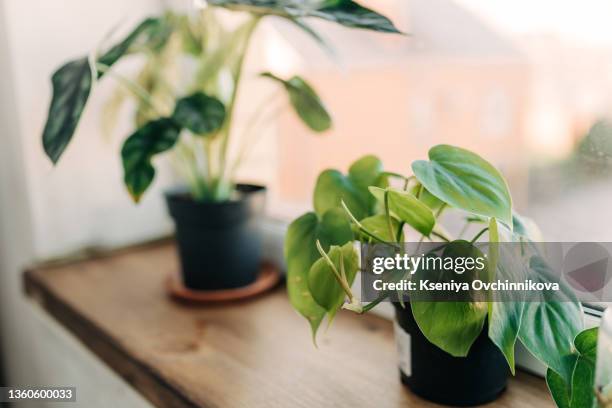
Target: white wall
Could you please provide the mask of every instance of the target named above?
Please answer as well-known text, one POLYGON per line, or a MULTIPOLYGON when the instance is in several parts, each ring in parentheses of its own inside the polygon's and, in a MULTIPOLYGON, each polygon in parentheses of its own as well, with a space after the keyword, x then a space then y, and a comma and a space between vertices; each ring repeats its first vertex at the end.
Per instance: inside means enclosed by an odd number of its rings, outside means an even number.
MULTIPOLYGON (((120 137, 109 143, 101 136, 97 112, 111 89, 104 83, 92 99, 76 137, 59 166, 53 168, 43 154, 40 138, 50 97, 50 73, 67 59, 89 52, 113 25, 122 23, 119 30, 128 31, 136 20, 161 10, 157 0, 117 0, 95 1, 67 0, 2 0, 0 4, 0 338, 8 383, 15 385, 77 385, 82 391, 78 406, 108 406, 112 401, 119 406, 148 406, 146 402, 45 315, 36 310, 23 296, 21 278, 23 266, 35 259, 58 255, 88 245, 116 245, 169 232, 170 226, 159 192, 164 176, 138 208, 132 204, 123 190, 118 152, 120 137), (111 395, 107 400, 92 392, 96 384, 111 395)), ((119 134, 129 132, 129 123, 126 117, 119 129, 119 134)))
POLYGON ((34 249, 36 257, 48 257, 89 245, 120 244, 168 231, 169 225, 159 190, 163 183, 163 176, 154 184, 157 188, 147 194, 143 202, 137 206, 132 204, 121 183, 122 171, 118 153, 123 136, 130 133, 131 125, 128 115, 124 115, 113 140, 106 139, 101 132, 99 111, 116 85, 111 78, 104 78, 93 92, 72 144, 68 148, 59 164, 54 168, 44 155, 40 140, 50 97, 50 74, 66 60, 84 55, 98 47, 101 39, 114 27, 118 27, 117 36, 131 29, 137 21, 160 10, 160 3, 155 0, 108 1, 48 0, 23 1, 9 0, 4 2, 9 48, 8 68, 12 71, 15 97, 13 102, 18 123, 32 216, 34 249))

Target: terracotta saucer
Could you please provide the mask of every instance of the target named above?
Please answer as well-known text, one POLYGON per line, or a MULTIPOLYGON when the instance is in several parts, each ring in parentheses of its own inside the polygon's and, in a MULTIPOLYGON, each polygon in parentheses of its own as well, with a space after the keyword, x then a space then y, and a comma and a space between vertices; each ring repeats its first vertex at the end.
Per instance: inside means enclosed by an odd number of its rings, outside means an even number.
POLYGON ((256 296, 274 287, 279 281, 281 276, 280 272, 276 266, 268 262, 264 262, 261 266, 260 272, 256 280, 252 283, 246 286, 232 289, 214 290, 194 290, 185 287, 178 273, 174 272, 167 277, 166 286, 169 295, 177 299, 201 303, 212 303, 232 301, 245 299, 256 296))

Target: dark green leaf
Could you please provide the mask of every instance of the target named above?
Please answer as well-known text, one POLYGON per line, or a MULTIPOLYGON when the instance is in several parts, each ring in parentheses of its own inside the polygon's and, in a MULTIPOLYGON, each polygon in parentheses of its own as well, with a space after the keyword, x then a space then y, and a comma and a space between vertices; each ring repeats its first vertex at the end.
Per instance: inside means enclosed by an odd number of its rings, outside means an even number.
MULTIPOLYGON (((95 67, 91 68, 87 56, 67 63, 58 69, 52 77, 53 94, 45 127, 43 133, 43 145, 46 153, 53 163, 57 163, 73 136, 90 93, 92 85, 92 69, 98 69, 95 67)), ((161 23, 159 19, 151 18, 144 21, 123 40, 98 58, 97 63, 110 67, 129 50, 131 46, 145 34, 151 34, 161 23)), ((103 75, 103 71, 97 71, 98 78, 103 75)))
POLYGON ((309 321, 314 339, 318 328, 326 313, 325 309, 315 302, 308 286, 308 275, 312 265, 321 257, 316 247, 316 240, 320 241, 325 251, 332 245, 343 245, 353 239, 351 227, 342 210, 336 208, 327 212, 320 218, 314 213, 308 213, 300 217, 291 223, 286 236, 284 249, 287 268, 287 288, 291 304, 297 311, 309 321))
POLYGON ((389 19, 371 10, 366 8, 351 0, 328 0, 324 1, 316 0, 207 0, 208 4, 227 8, 232 10, 247 11, 254 14, 265 15, 274 15, 291 19, 310 17, 315 17, 334 22, 353 28, 359 28, 383 32, 400 33, 389 19))
POLYGON ((595 391, 595 363, 582 355, 579 355, 576 362, 572 375, 572 382, 570 406, 573 408, 590 408, 596 406, 595 391))
POLYGON ((55 72, 52 77, 53 95, 43 133, 43 144, 45 152, 54 164, 58 161, 72 137, 75 131, 91 90, 92 80, 92 72, 88 59, 84 57, 67 63, 55 72))
POLYGON ((511 199, 506 182, 501 175, 493 166, 476 154, 464 149, 447 145, 437 145, 429 151, 429 161, 415 161, 412 166, 415 175, 428 191, 441 200, 454 207, 476 214, 490 217, 494 217, 512 226, 511 199))
POLYGON ((291 105, 297 114, 310 129, 316 132, 322 132, 327 130, 331 127, 332 121, 331 117, 320 98, 311 86, 302 78, 298 76, 294 76, 288 80, 284 80, 268 72, 261 75, 282 83, 288 93, 291 105))
POLYGON ((578 352, 585 358, 589 360, 593 363, 597 362, 596 361, 597 348, 598 332, 598 328, 592 328, 583 331, 577 335, 574 340, 574 344, 578 352))
POLYGON ((562 377, 554 371, 548 368, 546 376, 546 382, 550 392, 558 408, 570 408, 570 399, 569 388, 562 377))
POLYGON ((379 14, 370 9, 366 8, 351 0, 335 0, 323 3, 331 5, 314 11, 311 15, 349 27, 366 29, 383 32, 392 33, 401 33, 387 17, 379 14))
POLYGON ((201 136, 211 135, 218 131, 222 126, 226 116, 226 111, 222 102, 215 98, 207 95, 202 92, 197 92, 186 97, 180 99, 177 103, 172 117, 175 122, 188 129, 195 134, 201 136))
POLYGON ((155 155, 171 149, 175 144, 178 139, 180 132, 180 127, 172 120, 168 118, 163 118, 149 122, 139 129, 124 141, 121 153, 124 170, 124 181, 127 188, 134 201, 138 202, 143 194, 151 183, 155 175, 155 170, 151 163, 151 159, 155 155))
POLYGON ((570 392, 571 398, 571 408, 596 407, 595 392, 595 373, 597 349, 598 328, 592 328, 581 332, 574 340, 574 344, 579 355, 576 361, 572 376, 572 387, 570 392))
MULTIPOLYGON (((112 47, 97 59, 97 62, 110 67, 124 55, 130 51, 130 48, 138 42, 144 42, 152 39, 156 42, 165 41, 169 34, 169 28, 164 24, 164 20, 157 18, 148 18, 143 21, 121 41, 112 47)), ((102 76, 101 72, 98 76, 102 76)))

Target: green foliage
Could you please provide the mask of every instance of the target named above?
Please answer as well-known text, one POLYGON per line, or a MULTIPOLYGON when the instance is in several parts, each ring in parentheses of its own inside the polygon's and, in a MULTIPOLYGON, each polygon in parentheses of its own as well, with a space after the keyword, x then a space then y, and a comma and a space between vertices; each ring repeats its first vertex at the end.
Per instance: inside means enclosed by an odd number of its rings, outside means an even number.
POLYGON ((385 194, 387 194, 387 203, 391 215, 414 228, 418 232, 427 237, 430 235, 436 222, 433 211, 425 204, 413 195, 407 192, 397 190, 390 188, 384 189, 373 186, 368 190, 376 197, 382 208, 385 208, 385 194))
POLYGON ((478 215, 489 217, 494 217, 508 225, 512 225, 511 199, 506 182, 498 171, 490 164, 474 153, 461 148, 445 145, 438 145, 429 151, 429 161, 416 161, 411 165, 415 175, 421 184, 437 198, 453 207, 478 215))
MULTIPOLYGON (((481 300, 461 298, 461 300, 451 301, 411 300, 410 304, 414 318, 421 331, 429 341, 453 356, 458 357, 463 357, 467 355, 473 343, 482 332, 487 312, 487 304, 481 300)), ((472 270, 460 275, 442 270, 436 271, 419 269, 414 276, 415 281, 427 279, 434 283, 441 283, 456 280, 469 282, 478 277, 484 277, 485 271, 472 270)), ((480 250, 467 241, 457 240, 446 245, 442 254, 443 258, 476 257, 484 257, 480 250)), ((420 300, 419 291, 416 291, 416 297, 420 300)))
POLYGON ((331 246, 326 258, 319 258, 312 266, 308 274, 308 288, 315 301, 326 310, 331 319, 344 302, 346 295, 342 286, 337 280, 345 279, 349 286, 353 283, 359 264, 358 256, 350 241, 342 246, 331 246))
POLYGON ((331 117, 323 103, 317 94, 309 84, 302 78, 298 76, 294 76, 287 80, 284 80, 266 71, 262 76, 272 79, 282 84, 288 93, 291 105, 297 114, 306 125, 312 130, 316 132, 323 132, 331 128, 332 122, 331 117))
MULTIPOLYGON (((486 268, 449 276, 445 271, 417 270, 411 279, 427 279, 432 283, 478 279, 483 280, 554 282, 554 276, 538 248, 539 231, 532 221, 512 211, 510 195, 505 180, 493 166, 475 153, 454 146, 442 145, 431 148, 428 161, 413 162, 414 178, 383 171, 380 160, 370 155, 354 162, 347 175, 333 169, 322 172, 317 181, 314 193, 314 211, 294 221, 286 243, 286 255, 289 277, 287 285, 293 306, 308 318, 315 332, 326 313, 331 319, 340 307, 360 313, 370 310, 385 297, 363 306, 351 290, 353 263, 347 259, 342 262, 350 266, 348 280, 339 276, 341 249, 346 251, 349 258, 353 256, 353 243, 385 243, 389 253, 401 253, 404 234, 411 230, 423 239, 441 239, 442 257, 480 258, 484 256, 474 244, 488 232, 488 250, 486 268), (452 238, 440 224, 440 215, 446 206, 452 210, 465 212, 466 225, 478 223, 486 227, 469 241, 452 238), (335 216, 342 227, 333 228, 336 247, 329 250, 330 241, 321 240, 317 234, 321 218, 329 225, 335 216), (307 258, 303 249, 320 239, 332 261, 325 260, 311 248, 307 258), (297 236, 295 223, 302 224, 307 218, 312 232, 297 236), (389 178, 403 181, 403 189, 389 186, 389 178), (517 242, 516 246, 499 245, 500 242, 517 242), (307 288, 302 279, 308 278, 307 288)), ((548 367, 548 383, 555 400, 560 407, 590 406, 593 400, 592 385, 594 354, 594 331, 578 334, 582 329, 582 310, 572 291, 560 281, 561 289, 561 293, 541 292, 536 299, 525 299, 504 291, 478 292, 469 298, 448 299, 437 301, 419 295, 418 287, 411 295, 410 307, 420 330, 430 342, 453 356, 466 356, 475 340, 482 332, 487 321, 487 335, 505 356, 510 370, 514 373, 516 342, 520 341, 534 356, 548 367)), ((404 270, 393 272, 389 282, 404 278, 404 270)))
MULTIPOLYGON (((45 152, 55 165, 71 140, 86 104, 92 87, 92 72, 95 71, 100 78, 106 71, 100 70, 98 66, 92 67, 87 56, 68 62, 57 70, 52 77, 52 98, 42 138, 45 152)), ((109 68, 120 58, 129 51, 131 46, 145 34, 160 24, 160 19, 146 19, 135 28, 129 35, 98 58, 97 62, 105 69, 109 68)))
MULTIPOLYGON (((389 19, 349 0, 317 1, 236 1, 210 0, 206 8, 194 18, 169 12, 159 17, 145 19, 125 37, 104 51, 66 63, 55 72, 52 78, 53 94, 42 138, 45 152, 55 165, 73 137, 96 78, 112 77, 136 99, 135 130, 130 138, 137 141, 137 136, 156 128, 150 122, 172 115, 172 121, 181 129, 206 138, 206 142, 190 143, 174 143, 182 148, 175 150, 181 171, 190 185, 194 199, 221 201, 229 199, 234 184, 233 178, 245 155, 241 153, 234 163, 229 163, 228 156, 234 109, 238 99, 238 91, 245 58, 253 33, 264 16, 281 16, 296 24, 322 45, 326 46, 322 38, 303 21, 304 17, 317 17, 349 27, 388 32, 398 32, 389 19), (130 54, 140 54, 146 61, 135 80, 123 77, 112 68, 130 54), (217 7, 248 13, 245 22, 229 30, 216 15, 217 7), (180 61, 184 55, 192 59, 196 68, 195 73, 179 84, 176 61, 180 61), (184 89, 188 89, 187 96, 182 96, 184 89), (209 193, 199 194, 203 189, 209 193)), ((283 84, 288 93, 291 105, 306 125, 315 132, 325 131, 332 126, 332 120, 323 103, 312 87, 302 77, 294 76, 286 81, 269 73, 265 75, 283 84)), ((125 179, 128 189, 135 199, 139 198, 154 177, 155 172, 150 162, 150 151, 145 150, 138 155, 141 166, 129 167, 125 179)), ((109 107, 105 112, 105 118, 111 120, 117 116, 125 94, 115 94, 109 107)), ((243 152, 250 152, 245 143, 253 130, 250 126, 246 126, 241 139, 243 152)), ((263 103, 257 113, 257 117, 267 117, 273 104, 263 103)), ((141 146, 133 142, 129 142, 128 147, 141 146)), ((252 123, 263 125, 255 118, 252 123)))
MULTIPOLYGON (((540 299, 526 303, 523 315, 523 321, 519 333, 519 338, 525 347, 537 358, 557 373, 568 383, 571 379, 574 362, 573 353, 573 338, 583 329, 582 312, 582 307, 571 290, 563 282, 559 282, 562 289, 562 295, 557 294, 553 295, 546 291, 540 292, 540 299)), ((555 281, 554 275, 543 259, 535 256, 529 261, 530 277, 533 281, 550 282, 555 281)))
POLYGON ((72 137, 89 96, 92 82, 92 71, 87 58, 82 58, 69 62, 57 70, 52 77, 53 95, 48 114, 48 118, 43 131, 43 146, 46 153, 54 164, 58 161, 72 137))
POLYGON ((127 188, 134 201, 138 202, 143 194, 152 182, 155 174, 155 170, 151 163, 153 156, 157 154, 162 153, 172 148, 178 140, 180 128, 172 119, 166 118, 162 118, 148 123, 139 129, 125 140, 121 153, 124 170, 124 181, 127 188))
POLYGON ((226 112, 223 103, 216 98, 209 96, 202 92, 198 92, 178 100, 172 117, 174 121, 198 136, 210 136, 219 130, 222 126, 225 120, 226 112))
POLYGON ((592 328, 584 331, 577 335, 574 341, 574 350, 572 354, 573 367, 569 384, 564 378, 551 368, 548 369, 546 378, 547 384, 555 402, 559 408, 588 408, 597 406, 595 396, 595 371, 598 328, 592 328))
POLYGON ((287 262, 287 287, 291 304, 297 311, 309 321, 314 339, 318 328, 325 315, 327 310, 315 301, 309 287, 309 273, 313 264, 321 257, 316 247, 316 241, 320 242, 325 251, 333 245, 343 245, 352 240, 353 235, 350 225, 339 209, 331 209, 320 217, 311 212, 303 215, 291 223, 286 236, 284 249, 287 262))
POLYGON ((234 10, 248 12, 261 15, 274 15, 292 20, 298 20, 305 17, 314 17, 337 23, 352 28, 359 28, 391 33, 400 33, 389 19, 350 0, 329 0, 325 1, 311 0, 208 0, 209 4, 234 10))

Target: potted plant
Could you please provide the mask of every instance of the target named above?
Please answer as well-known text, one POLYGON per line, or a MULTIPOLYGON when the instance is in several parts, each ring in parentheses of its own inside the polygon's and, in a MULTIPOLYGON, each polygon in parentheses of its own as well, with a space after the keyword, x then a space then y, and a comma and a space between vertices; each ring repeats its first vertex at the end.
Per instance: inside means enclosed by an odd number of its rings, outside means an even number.
MULTIPOLYGON (((364 304, 350 287, 359 272, 365 273, 354 244, 387 246, 391 252, 401 250, 405 236, 414 241, 436 241, 448 257, 455 251, 478 251, 477 243, 488 235, 486 276, 512 274, 542 282, 552 279, 550 267, 538 253, 531 222, 512 210, 512 200, 505 180, 493 166, 473 152, 449 145, 438 145, 429 150, 429 159, 412 162, 413 175, 408 176, 384 171, 382 162, 374 156, 366 156, 353 163, 346 174, 333 170, 324 170, 317 180, 313 195, 314 211, 300 216, 290 226, 285 241, 285 255, 288 268, 287 287, 292 306, 308 320, 314 337, 325 316, 331 321, 340 308, 363 314, 395 293, 387 291, 373 301, 364 304), (450 209, 466 213, 466 223, 483 223, 479 232, 468 239, 453 238, 440 224, 441 214, 450 209), (501 240, 535 247, 528 259, 515 259, 505 251, 501 240)), ((506 387, 507 374, 515 372, 514 350, 517 342, 521 342, 531 353, 548 367, 547 382, 555 400, 560 407, 580 407, 593 405, 592 379, 596 330, 583 330, 581 305, 567 288, 562 285, 558 295, 551 296, 546 292, 531 294, 537 298, 524 301, 514 298, 475 297, 456 301, 426 301, 413 295, 406 300, 395 303, 401 379, 413 392, 431 401, 458 406, 481 404, 496 399, 506 387)), ((449 278, 441 274, 428 277, 437 282, 449 278)))
MULTIPOLYGON (((236 143, 234 111, 238 100, 245 55, 254 32, 264 17, 282 18, 298 26, 320 43, 325 42, 304 19, 311 16, 349 27, 392 33, 399 32, 387 18, 350 0, 310 1, 209 0, 196 17, 171 14, 146 19, 120 42, 105 50, 66 63, 52 75, 53 95, 42 139, 45 152, 55 165, 72 139, 91 91, 99 81, 107 77, 115 79, 137 99, 136 130, 125 140, 121 152, 126 188, 136 203, 155 178, 154 157, 172 150, 187 186, 170 191, 166 195, 169 211, 175 221, 184 284, 190 289, 211 290, 241 287, 252 283, 257 277, 260 261, 260 245, 254 219, 261 210, 264 187, 236 183, 235 174, 253 142, 257 125, 271 105, 262 104, 240 138, 240 152, 234 159, 228 155, 230 143, 236 143), (135 80, 125 78, 113 70, 116 63, 134 53, 145 58, 144 67, 135 80), (177 84, 172 74, 172 65, 185 58, 190 60, 192 69, 187 82, 177 84), (229 10, 240 21, 230 28, 218 15, 219 9, 229 10), (233 254, 234 248, 240 248, 241 256, 233 254)), ((287 79, 265 72, 260 76, 273 81, 287 91, 290 103, 305 125, 315 132, 322 132, 331 127, 331 117, 312 87, 298 75, 287 79)))

